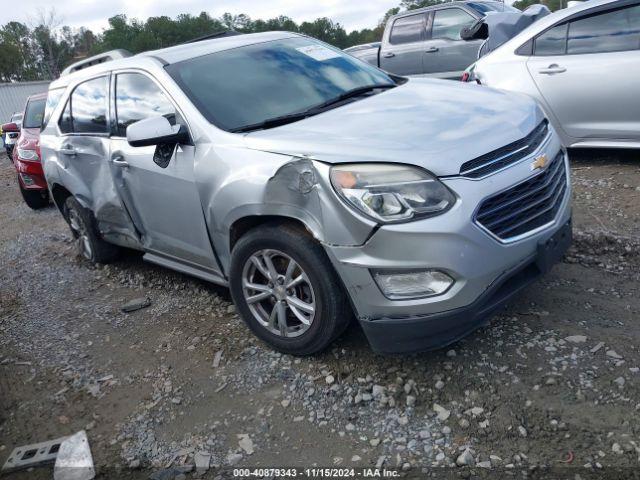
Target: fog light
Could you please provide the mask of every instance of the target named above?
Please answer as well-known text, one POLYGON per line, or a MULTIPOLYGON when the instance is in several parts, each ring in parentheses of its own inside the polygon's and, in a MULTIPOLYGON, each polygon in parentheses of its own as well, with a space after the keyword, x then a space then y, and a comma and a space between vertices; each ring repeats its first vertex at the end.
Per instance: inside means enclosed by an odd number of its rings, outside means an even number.
POLYGON ((31 186, 35 184, 35 182, 33 178, 29 175, 22 173, 21 175, 20 173, 23 182, 26 187, 31 186))
POLYGON ((428 297, 440 295, 444 293, 454 284, 454 280, 450 276, 443 272, 436 270, 423 270, 419 271, 374 271, 373 274, 375 280, 383 294, 388 298, 392 300, 404 300, 428 297))

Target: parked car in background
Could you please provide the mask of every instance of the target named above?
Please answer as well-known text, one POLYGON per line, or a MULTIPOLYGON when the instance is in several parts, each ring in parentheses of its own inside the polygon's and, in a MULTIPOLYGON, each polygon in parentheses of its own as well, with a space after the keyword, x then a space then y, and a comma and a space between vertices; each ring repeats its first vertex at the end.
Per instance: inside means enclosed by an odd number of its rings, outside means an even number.
POLYGON ((370 63, 392 74, 418 76, 428 76, 451 79, 459 79, 465 69, 477 59, 479 49, 483 40, 465 41, 461 38, 462 29, 469 27, 489 12, 502 11, 520 11, 502 2, 466 0, 444 3, 420 9, 404 12, 388 19, 380 46, 373 45, 367 48, 353 47, 349 53, 370 63))
POLYGON ((40 147, 39 143, 41 128, 44 116, 47 97, 47 93, 30 96, 26 102, 20 134, 16 142, 13 154, 13 162, 18 174, 18 184, 24 200, 29 207, 35 210, 43 208, 49 205, 49 199, 48 188, 42 167, 40 147))
POLYGON ((322 42, 296 33, 272 32, 200 41, 83 68, 51 83, 49 99, 61 98, 40 135, 45 174, 53 199, 69 224, 83 255, 93 263, 113 260, 120 245, 142 250, 146 260, 229 287, 240 315, 256 335, 280 351, 301 355, 322 351, 340 335, 355 314, 375 351, 393 353, 417 351, 444 346, 473 331, 506 301, 545 272, 563 255, 571 240, 571 198, 567 155, 536 102, 526 96, 431 79, 406 79, 390 75, 322 42))
POLYGON ((14 113, 11 117, 8 123, 4 124, 2 128, 4 139, 4 144, 7 155, 10 158, 12 158, 13 150, 19 134, 22 122, 23 113, 14 113))
POLYGON ((544 108, 566 146, 581 147, 603 147, 640 148, 640 84, 637 80, 640 73, 640 2, 636 0, 592 0, 551 14, 532 25, 470 67, 462 79, 503 90, 525 93, 537 99, 544 108))

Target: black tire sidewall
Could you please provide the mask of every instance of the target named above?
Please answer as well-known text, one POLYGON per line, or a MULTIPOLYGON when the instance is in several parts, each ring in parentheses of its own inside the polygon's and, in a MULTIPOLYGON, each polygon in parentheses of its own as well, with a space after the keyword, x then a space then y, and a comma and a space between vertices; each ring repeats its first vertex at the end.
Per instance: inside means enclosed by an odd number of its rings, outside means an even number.
POLYGON ((238 311, 254 334, 278 350, 295 355, 308 355, 322 350, 344 330, 348 315, 344 312, 345 299, 342 287, 333 268, 322 247, 303 233, 288 228, 262 227, 240 239, 233 250, 230 272, 230 290, 238 311), (278 250, 292 257, 306 273, 310 280, 315 294, 316 310, 314 320, 309 329, 298 337, 284 338, 273 334, 264 328, 253 316, 244 298, 242 283, 242 275, 245 263, 255 252, 264 249, 278 250))
POLYGON ((30 208, 34 210, 38 210, 44 208, 49 205, 49 201, 48 192, 40 190, 28 190, 24 188, 18 180, 19 188, 24 201, 30 208))

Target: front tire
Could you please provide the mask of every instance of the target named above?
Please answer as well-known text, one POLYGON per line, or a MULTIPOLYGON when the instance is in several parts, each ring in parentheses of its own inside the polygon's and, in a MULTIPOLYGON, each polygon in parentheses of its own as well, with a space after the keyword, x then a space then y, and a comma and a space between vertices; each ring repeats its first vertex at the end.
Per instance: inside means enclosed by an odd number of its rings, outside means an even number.
POLYGON ((74 197, 69 196, 64 203, 63 210, 64 216, 71 229, 72 233, 78 244, 79 254, 94 264, 99 263, 109 263, 117 258, 120 250, 118 247, 103 240, 100 235, 93 215, 90 210, 83 207, 74 197))
POLYGON ((294 355, 310 355, 324 350, 344 331, 353 315, 341 283, 322 247, 302 229, 291 225, 282 224, 259 227, 249 232, 239 240, 233 249, 230 272, 230 288, 232 297, 241 315, 253 333, 278 351, 294 355))
POLYGON ((30 190, 24 189, 22 185, 19 182, 20 191, 23 198, 25 202, 30 208, 34 210, 38 210, 47 207, 49 204, 49 196, 47 190, 30 190))

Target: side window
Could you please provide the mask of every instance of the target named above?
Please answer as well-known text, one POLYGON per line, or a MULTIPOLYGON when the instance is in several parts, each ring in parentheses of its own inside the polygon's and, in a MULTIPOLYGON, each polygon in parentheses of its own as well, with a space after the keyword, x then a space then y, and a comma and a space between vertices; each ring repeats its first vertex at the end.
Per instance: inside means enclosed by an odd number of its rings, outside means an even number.
POLYGON ((432 39, 444 39, 461 40, 460 34, 463 28, 468 27, 475 23, 476 19, 470 14, 459 8, 448 8, 435 11, 432 29, 432 39))
POLYGON ((60 129, 64 133, 103 134, 108 132, 107 117, 108 77, 101 77, 79 84, 73 91, 62 115, 59 122, 60 129))
POLYGON ((395 20, 391 32, 389 42, 394 45, 417 42, 423 40, 424 29, 425 27, 424 23, 425 15, 423 14, 417 14, 404 17, 395 20))
POLYGON ((126 136, 126 129, 131 123, 150 117, 161 115, 166 116, 173 125, 176 120, 176 111, 173 105, 156 84, 147 76, 136 73, 117 74, 116 81, 116 100, 117 136, 126 136))
POLYGON ((564 55, 566 52, 567 32, 568 24, 558 25, 550 29, 543 33, 535 39, 534 51, 534 55, 541 56, 564 55))
POLYGON ((70 100, 68 100, 58 123, 60 130, 63 134, 73 133, 73 127, 71 115, 71 104, 70 100))
POLYGON ((60 101, 65 90, 65 88, 60 88, 56 89, 49 90, 46 101, 44 111, 44 116, 42 122, 42 129, 45 128, 50 118, 53 111, 56 107, 60 101))
POLYGON ((621 51, 635 50, 640 48, 640 5, 629 7, 607 12, 574 21, 570 23, 568 35, 567 54, 582 54, 621 51))

